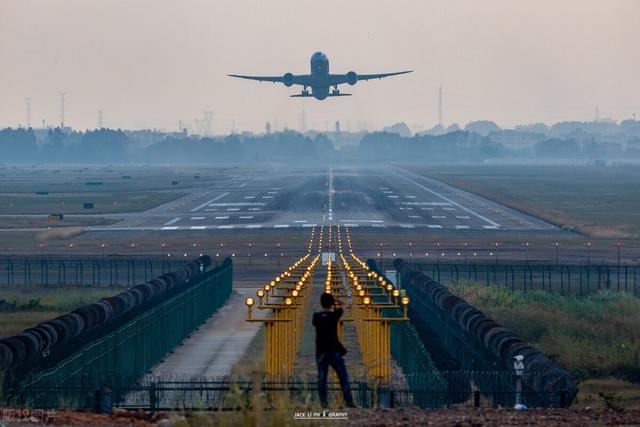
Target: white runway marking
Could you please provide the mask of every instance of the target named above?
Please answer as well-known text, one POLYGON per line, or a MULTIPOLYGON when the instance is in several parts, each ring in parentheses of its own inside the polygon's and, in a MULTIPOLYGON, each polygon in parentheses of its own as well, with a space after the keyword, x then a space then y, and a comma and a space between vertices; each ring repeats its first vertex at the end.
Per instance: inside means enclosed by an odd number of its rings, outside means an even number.
POLYGON ((268 191, 268 194, 277 194, 277 192, 275 191, 268 191))
POLYGON ((457 203, 419 183, 411 179, 392 171, 388 171, 391 173, 410 182, 426 191, 427 191, 454 205, 467 212, 485 221, 495 228, 499 227, 501 225, 480 214, 458 203, 457 203))
POLYGON ((230 193, 226 192, 222 194, 217 196, 206 202, 192 209, 191 212, 195 212, 207 206, 211 203, 224 197, 230 193))
POLYGON ((298 223, 305 223, 308 221, 304 220, 296 220, 293 222, 298 223))
POLYGON ((177 230, 180 228, 176 226, 164 226, 166 227, 162 227, 161 230, 177 230))
POLYGON ((470 217, 468 216, 456 216, 457 219, 470 219, 470 217))
POLYGON ((239 216, 240 219, 251 219, 254 217, 252 216, 239 216))
POLYGON ((262 226, 262 224, 249 224, 251 225, 247 225, 246 228, 250 229, 261 228, 262 226))
POLYGON ((406 205, 410 205, 429 206, 450 206, 451 204, 452 203, 440 202, 408 202, 404 201, 406 202, 401 202, 401 204, 406 205))
POLYGON ((396 195, 390 195, 386 197, 391 198, 392 198, 396 199, 400 197, 396 195))
POLYGON ((313 224, 309 223, 304 223, 306 224, 302 224, 302 227, 315 227, 318 225, 314 223, 313 224))
POLYGON ((274 228, 288 228, 289 226, 289 224, 278 224, 274 225, 274 228))
POLYGON ((498 229, 499 227, 499 225, 495 225, 487 226, 486 225, 482 227, 485 229, 498 229))
POLYGON ((357 223, 347 223, 343 225, 346 227, 359 227, 359 224, 357 223))
POLYGON ((454 208, 442 208, 443 210, 448 211, 453 211, 456 209, 454 208))
POLYGON ((164 225, 169 225, 173 224, 177 222, 182 218, 178 217, 176 218, 175 218, 165 223, 164 225))
POLYGON ((406 198, 413 199, 414 199, 417 197, 413 195, 407 195, 406 198))
POLYGON ((384 194, 391 194, 394 192, 392 191, 383 191, 384 194))
POLYGON ((237 202, 233 203, 212 203, 208 206, 213 207, 230 207, 255 206, 263 206, 267 205, 265 203, 257 202, 237 202))
POLYGON ((262 196, 262 199, 271 199, 274 197, 272 196, 262 196))
POLYGON ((445 219, 446 217, 447 216, 436 215, 431 217, 434 219, 445 219))
POLYGON ((239 211, 239 208, 228 208, 225 210, 230 211, 239 211))
POLYGON ((465 225, 455 225, 455 229, 469 229, 470 227, 471 226, 465 225))
POLYGON ((245 196, 244 199, 254 199, 257 197, 253 196, 245 196))
POLYGON ((252 211, 259 211, 262 209, 260 208, 250 208, 247 210, 252 211))
POLYGON ((247 183, 245 182, 246 183, 241 183, 243 184, 239 185, 239 188, 241 188, 245 186, 246 186, 247 183))
POLYGON ((376 223, 372 223, 371 226, 377 228, 385 228, 387 227, 383 224, 376 223))
POLYGON ((218 229, 233 229, 234 227, 234 225, 222 225, 218 226, 218 229))
POLYGON ((230 217, 228 216, 216 216, 215 218, 216 220, 223 219, 227 219, 230 217))
POLYGON ((203 220, 206 218, 204 217, 192 217, 189 219, 194 220, 203 220))
POLYGON ((417 219, 423 218, 421 216, 415 215, 409 215, 408 218, 417 219))
POLYGON ((415 228, 415 225, 411 224, 400 224, 400 227, 403 228, 415 228))
POLYGON ((441 229, 443 228, 442 225, 432 224, 428 224, 427 227, 431 229, 441 229))
POLYGON ((206 226, 191 226, 190 229, 193 230, 202 230, 206 229, 206 226))

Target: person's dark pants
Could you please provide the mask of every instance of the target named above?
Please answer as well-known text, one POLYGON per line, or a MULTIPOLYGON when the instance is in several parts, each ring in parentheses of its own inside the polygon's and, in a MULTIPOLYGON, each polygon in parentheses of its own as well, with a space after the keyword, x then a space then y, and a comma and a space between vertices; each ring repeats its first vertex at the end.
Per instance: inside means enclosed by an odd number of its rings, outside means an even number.
POLYGON ((318 370, 318 388, 320 400, 323 407, 327 407, 328 394, 327 383, 328 369, 330 365, 335 371, 339 379, 341 386, 345 403, 349 407, 354 407, 347 370, 342 356, 336 352, 324 352, 316 355, 316 359, 318 370))

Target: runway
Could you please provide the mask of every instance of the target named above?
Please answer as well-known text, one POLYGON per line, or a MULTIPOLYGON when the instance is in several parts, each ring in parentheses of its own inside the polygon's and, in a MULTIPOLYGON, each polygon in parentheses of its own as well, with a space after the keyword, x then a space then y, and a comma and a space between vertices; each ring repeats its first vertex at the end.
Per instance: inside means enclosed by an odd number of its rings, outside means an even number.
POLYGON ((377 229, 458 230, 494 230, 543 231, 558 230, 554 225, 435 180, 392 166, 384 168, 287 169, 272 168, 263 172, 237 176, 218 185, 193 190, 189 195, 144 212, 103 215, 119 221, 112 225, 87 227, 88 232, 131 231, 156 231, 161 232, 270 229, 275 231, 296 228, 307 228, 323 224, 339 224, 377 229))

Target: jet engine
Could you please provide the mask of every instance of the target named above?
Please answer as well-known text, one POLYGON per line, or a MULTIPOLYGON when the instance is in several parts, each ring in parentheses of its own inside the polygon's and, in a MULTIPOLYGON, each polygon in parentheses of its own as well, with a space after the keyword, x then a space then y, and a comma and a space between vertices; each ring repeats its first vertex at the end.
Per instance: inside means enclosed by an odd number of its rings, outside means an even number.
POLYGON ((352 71, 351 71, 346 74, 347 82, 350 85, 354 85, 357 83, 358 79, 356 72, 352 71))
POLYGON ((292 73, 285 73, 283 77, 283 84, 288 87, 292 86, 293 84, 294 77, 292 73))

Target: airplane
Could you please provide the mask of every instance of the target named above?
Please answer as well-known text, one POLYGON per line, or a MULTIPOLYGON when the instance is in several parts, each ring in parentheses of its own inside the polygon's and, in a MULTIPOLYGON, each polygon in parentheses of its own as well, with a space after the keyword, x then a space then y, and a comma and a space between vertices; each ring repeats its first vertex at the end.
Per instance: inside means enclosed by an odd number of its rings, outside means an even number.
POLYGON ((281 76, 254 76, 230 74, 227 76, 238 78, 254 80, 264 82, 282 83, 287 87, 291 87, 293 84, 303 86, 302 92, 290 97, 313 97, 318 100, 323 100, 328 97, 343 96, 351 96, 351 94, 345 93, 341 93, 338 89, 338 85, 347 83, 354 86, 358 81, 364 81, 374 79, 380 79, 387 77, 409 73, 413 71, 404 71, 388 73, 360 75, 353 71, 343 74, 329 74, 329 61, 326 55, 321 52, 316 52, 311 56, 310 63, 310 74, 296 75, 288 72, 281 76))

